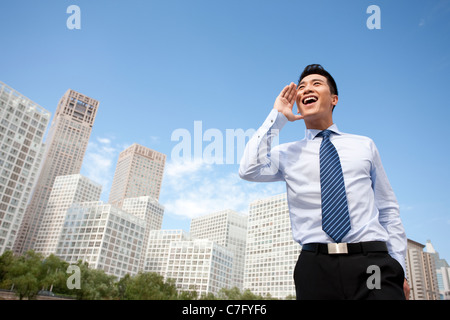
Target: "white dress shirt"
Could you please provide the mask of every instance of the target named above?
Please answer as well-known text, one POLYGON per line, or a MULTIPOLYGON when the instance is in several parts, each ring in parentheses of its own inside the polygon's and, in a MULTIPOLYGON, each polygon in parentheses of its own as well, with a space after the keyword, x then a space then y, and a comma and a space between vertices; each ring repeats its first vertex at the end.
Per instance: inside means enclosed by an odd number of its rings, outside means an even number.
MULTIPOLYGON (((283 114, 273 109, 263 124, 249 141, 240 164, 239 174, 244 180, 262 182, 285 181, 293 237, 299 244, 314 243, 329 243, 334 242, 322 229, 319 147, 323 138, 316 136, 321 130, 307 129, 304 140, 278 145, 272 148, 270 143, 288 121, 283 114)), ((387 243, 389 254, 399 262, 403 268, 406 276, 405 260, 407 240, 399 213, 399 206, 382 165, 378 151, 373 141, 369 138, 340 132, 334 123, 329 129, 335 133, 330 136, 330 141, 334 144, 340 157, 347 197, 351 225, 351 229, 341 242, 353 243, 367 241, 383 241, 387 243)))

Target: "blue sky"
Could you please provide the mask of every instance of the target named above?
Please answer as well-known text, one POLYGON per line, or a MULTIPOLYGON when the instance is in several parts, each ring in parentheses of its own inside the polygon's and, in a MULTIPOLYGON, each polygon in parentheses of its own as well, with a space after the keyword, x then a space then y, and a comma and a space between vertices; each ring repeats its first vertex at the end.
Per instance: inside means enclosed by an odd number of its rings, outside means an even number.
MULTIPOLYGON (((70 88, 99 100, 100 106, 81 173, 104 185, 103 200, 107 200, 119 151, 135 142, 167 154, 168 158, 160 201, 167 208, 162 228, 189 228, 190 218, 211 212, 229 208, 246 213, 250 201, 286 191, 283 184, 256 184, 240 180, 237 175, 239 158, 231 164, 207 164, 201 157, 181 164, 171 161, 171 153, 179 141, 171 141, 172 134, 178 129, 186 129, 194 137, 194 121, 201 121, 203 133, 212 128, 224 135, 227 129, 257 129, 269 113, 280 90, 291 81, 296 82, 305 65, 320 62, 337 80, 340 99, 333 116, 341 131, 370 136, 377 144, 384 165, 401 207, 401 215, 409 238, 422 243, 430 239, 443 258, 449 259, 450 201, 447 141, 450 112, 448 97, 450 78, 450 0, 369 1, 359 0, 287 1, 199 1, 48 0, 44 1, 2 0, 0 4, 0 26, 2 42, 0 50, 0 79, 53 113, 61 96, 70 88), (81 30, 69 30, 65 24, 69 16, 65 10, 73 3, 81 8, 81 30), (381 30, 369 30, 366 25, 368 5, 379 5, 381 16, 381 30)), ((280 135, 280 143, 304 138, 304 122, 286 124, 280 135)), ((202 151, 211 143, 197 136, 202 151)))

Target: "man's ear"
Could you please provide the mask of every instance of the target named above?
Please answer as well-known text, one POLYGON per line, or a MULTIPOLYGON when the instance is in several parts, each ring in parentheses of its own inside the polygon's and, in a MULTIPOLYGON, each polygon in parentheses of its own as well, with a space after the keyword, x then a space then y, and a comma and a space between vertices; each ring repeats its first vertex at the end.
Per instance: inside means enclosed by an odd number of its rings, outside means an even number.
POLYGON ((333 106, 336 106, 338 102, 338 96, 336 95, 332 95, 332 102, 333 106))

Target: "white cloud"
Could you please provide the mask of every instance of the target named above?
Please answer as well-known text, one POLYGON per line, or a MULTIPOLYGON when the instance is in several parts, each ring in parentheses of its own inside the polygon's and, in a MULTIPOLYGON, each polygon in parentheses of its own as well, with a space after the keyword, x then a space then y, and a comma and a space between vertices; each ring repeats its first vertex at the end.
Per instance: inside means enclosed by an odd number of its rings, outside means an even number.
POLYGON ((99 143, 104 144, 110 144, 111 142, 111 140, 107 138, 102 138, 98 137, 96 138, 99 143))
POLYGON ((106 197, 111 185, 114 173, 116 160, 117 162, 118 155, 123 149, 119 148, 116 146, 112 146, 112 142, 110 139, 97 137, 95 140, 91 139, 88 145, 85 157, 84 158, 81 173, 90 179, 102 185, 102 200, 107 201, 106 197))
MULTIPOLYGON (((176 162, 167 162, 164 173, 161 194, 159 201, 165 208, 165 214, 182 220, 201 216, 210 213, 227 209, 231 209, 247 214, 249 205, 253 201, 285 192, 285 185, 281 183, 253 183, 242 180, 238 175, 238 169, 236 165, 222 165, 210 164, 198 158, 190 161, 176 162)), ((102 200, 107 201, 119 153, 129 146, 115 144, 113 140, 106 138, 91 139, 88 146, 83 165, 82 174, 103 186, 102 200)))
POLYGON ((419 23, 419 27, 423 27, 424 26, 428 23, 432 23, 439 20, 444 19, 448 19, 447 16, 449 12, 450 14, 450 1, 448 0, 439 0, 441 1, 436 1, 434 2, 432 7, 428 9, 423 12, 424 16, 420 19, 419 23))
POLYGON ((200 171, 211 170, 211 165, 206 163, 200 159, 195 159, 191 161, 183 161, 171 162, 166 164, 165 173, 169 178, 176 178, 180 176, 189 175, 193 175, 200 171))
POLYGON ((411 211, 415 208, 413 206, 405 204, 399 204, 400 212, 404 212, 411 211))
POLYGON ((194 160, 181 163, 167 163, 166 170, 163 182, 160 200, 165 207, 165 214, 188 218, 198 217, 206 214, 227 209, 232 209, 243 213, 247 213, 249 205, 252 201, 285 192, 285 185, 281 183, 253 183, 247 182, 239 178, 236 166, 232 165, 214 165, 208 164, 200 160, 194 160))
POLYGON ((150 136, 149 139, 152 145, 153 144, 159 144, 161 140, 162 139, 158 136, 150 136))

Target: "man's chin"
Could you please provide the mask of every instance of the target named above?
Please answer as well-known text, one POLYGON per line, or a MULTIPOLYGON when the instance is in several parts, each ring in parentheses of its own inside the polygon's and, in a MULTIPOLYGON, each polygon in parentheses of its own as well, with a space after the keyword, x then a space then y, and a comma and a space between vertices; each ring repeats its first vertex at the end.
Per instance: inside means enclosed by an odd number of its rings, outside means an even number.
POLYGON ((302 106, 301 110, 299 111, 301 112, 300 114, 304 116, 308 116, 317 114, 319 110, 317 109, 319 108, 313 105, 311 106, 302 106))
POLYGON ((305 118, 303 119, 313 118, 317 116, 317 113, 312 111, 307 111, 299 113, 305 118))

